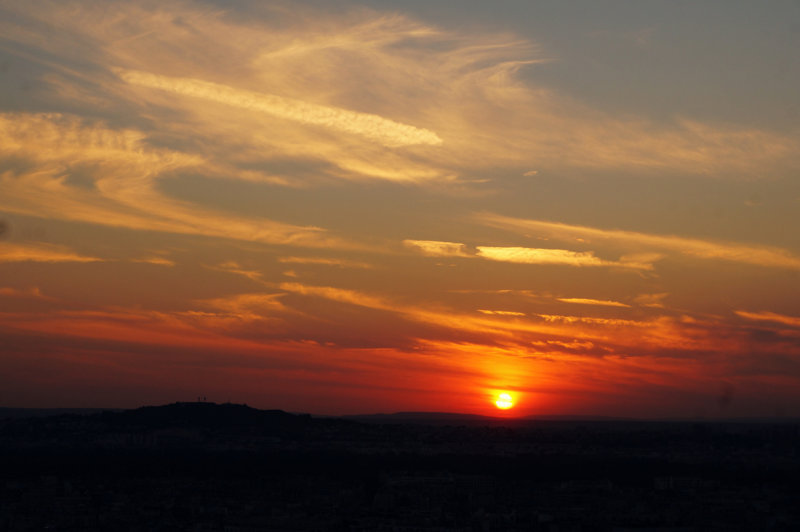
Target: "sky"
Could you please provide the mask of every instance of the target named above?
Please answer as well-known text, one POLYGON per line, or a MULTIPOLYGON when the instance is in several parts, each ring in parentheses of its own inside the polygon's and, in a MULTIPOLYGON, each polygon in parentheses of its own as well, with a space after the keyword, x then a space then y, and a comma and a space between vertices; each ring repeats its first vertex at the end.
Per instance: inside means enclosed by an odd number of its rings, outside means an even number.
POLYGON ((800 4, 791 0, 757 3, 733 1, 391 1, 30 1, 0 1, 0 407, 131 407, 205 398, 315 414, 440 411, 493 415, 596 415, 650 418, 800 416, 800 4), (514 407, 502 413, 493 404, 501 392, 513 397, 514 407))

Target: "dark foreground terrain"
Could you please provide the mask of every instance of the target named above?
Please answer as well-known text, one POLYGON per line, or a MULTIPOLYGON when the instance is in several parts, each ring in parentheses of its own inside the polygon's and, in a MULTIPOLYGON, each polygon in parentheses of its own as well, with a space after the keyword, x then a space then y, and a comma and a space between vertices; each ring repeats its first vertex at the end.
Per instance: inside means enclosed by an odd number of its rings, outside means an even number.
POLYGON ((323 418, 252 409, 239 404, 179 403, 128 411, 0 419, 0 530, 248 531, 263 530, 462 530, 603 531, 800 530, 800 425, 796 423, 714 423, 606 421, 505 421, 450 417, 445 422, 395 424, 385 417, 380 423, 323 418))

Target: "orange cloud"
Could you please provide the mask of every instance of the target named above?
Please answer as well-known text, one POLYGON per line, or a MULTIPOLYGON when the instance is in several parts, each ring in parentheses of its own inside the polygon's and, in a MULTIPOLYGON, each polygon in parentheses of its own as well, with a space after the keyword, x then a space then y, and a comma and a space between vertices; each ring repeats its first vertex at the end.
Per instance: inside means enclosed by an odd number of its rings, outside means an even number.
POLYGON ((593 305, 601 306, 622 307, 630 307, 630 305, 616 301, 608 300, 600 300, 585 298, 558 298, 557 300, 561 302, 576 304, 593 305))
POLYGON ((7 243, 0 243, 0 262, 48 262, 52 263, 67 262, 97 262, 105 260, 100 258, 81 255, 63 246, 50 244, 19 244, 7 243))
MULTIPOLYGON (((291 312, 280 300, 284 294, 278 293, 269 294, 261 293, 252 293, 248 294, 239 294, 234 296, 204 300, 198 302, 202 305, 225 313, 222 317, 233 318, 246 321, 262 320, 278 316, 291 312)), ((214 313, 211 317, 220 317, 214 313)))
POLYGON ((44 295, 38 287, 34 287, 26 289, 19 289, 11 287, 0 287, 0 296, 4 297, 21 298, 52 300, 53 298, 44 295))
POLYGON ((765 311, 759 312, 735 311, 735 314, 745 319, 757 321, 768 321, 796 327, 800 327, 800 317, 789 316, 772 312, 765 311))
POLYGON ((161 257, 149 257, 141 259, 134 259, 133 262, 144 263, 163 266, 170 267, 175 266, 175 262, 165 258, 161 257))
POLYGON ((525 316, 525 313, 513 311, 495 310, 482 309, 478 309, 478 312, 488 315, 511 316, 525 316))
MULTIPOLYGON (((638 320, 583 316, 570 316, 546 314, 535 314, 526 319, 524 313, 512 314, 519 319, 509 320, 510 311, 478 311, 485 316, 480 316, 445 307, 440 308, 400 303, 352 290, 320 286, 311 286, 298 283, 281 283, 280 289, 307 296, 319 297, 365 308, 391 312, 404 319, 421 324, 434 325, 444 330, 469 334, 476 338, 482 338, 488 343, 500 342, 521 345, 547 338, 559 341, 593 341, 613 349, 630 349, 649 350, 680 346, 680 349, 709 348, 703 336, 693 337, 686 326, 671 318, 660 316, 650 319, 638 320)), ((714 323, 710 328, 720 326, 714 323)), ((696 330, 700 325, 692 325, 696 330)))
POLYGON ((635 297, 634 300, 637 304, 647 307, 658 308, 664 308, 663 300, 670 294, 668 293, 655 293, 653 294, 641 294, 635 297))
POLYGON ((346 268, 356 268, 367 269, 372 268, 372 265, 368 263, 345 259, 317 257, 298 257, 292 256, 290 257, 281 257, 277 260, 282 263, 299 264, 308 264, 317 265, 336 266, 346 268))
POLYGON ((236 261, 229 261, 218 265, 219 266, 206 266, 207 268, 242 276, 255 282, 262 284, 266 284, 262 278, 262 273, 258 271, 243 269, 236 261))

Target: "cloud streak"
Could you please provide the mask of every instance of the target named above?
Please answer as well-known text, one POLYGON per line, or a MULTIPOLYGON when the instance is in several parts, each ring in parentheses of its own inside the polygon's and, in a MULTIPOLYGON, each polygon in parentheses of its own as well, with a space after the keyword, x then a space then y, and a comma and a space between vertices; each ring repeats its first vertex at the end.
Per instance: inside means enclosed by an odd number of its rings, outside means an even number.
POLYGON ((407 247, 413 249, 427 256, 438 257, 467 257, 474 256, 466 252, 466 245, 461 243, 440 241, 420 240, 411 240, 407 239, 402 242, 407 247))
POLYGON ((653 268, 652 264, 635 260, 610 261, 599 258, 592 252, 580 252, 558 249, 515 247, 498 247, 478 246, 478 256, 489 260, 522 264, 553 265, 563 265, 579 267, 609 267, 626 268, 640 270, 649 270, 653 268))
POLYGON ((784 249, 772 247, 707 240, 670 235, 663 235, 621 230, 614 230, 537 220, 522 219, 492 214, 481 214, 476 216, 477 220, 488 226, 565 241, 574 241, 578 239, 582 242, 592 245, 619 246, 627 249, 669 251, 696 258, 721 260, 766 267, 782 268, 796 270, 800 269, 800 257, 784 249))
POLYGON ((455 257, 480 258, 492 261, 520 264, 539 265, 557 265, 579 267, 607 267, 638 270, 653 270, 653 262, 662 257, 656 254, 644 254, 624 256, 618 261, 601 259, 591 251, 576 251, 560 249, 542 248, 485 246, 477 246, 474 252, 470 252, 465 244, 455 242, 420 240, 404 240, 402 244, 426 256, 435 257, 455 257))
POLYGON ((25 262, 59 263, 72 262, 82 263, 101 262, 105 259, 95 257, 82 255, 64 246, 49 244, 19 244, 6 242, 0 244, 0 263, 25 262))
POLYGON ((293 264, 315 265, 334 266, 344 268, 369 269, 373 267, 371 264, 363 262, 346 259, 337 258, 315 257, 304 257, 291 256, 287 257, 281 257, 277 260, 282 263, 293 264))
POLYGON ((800 317, 789 316, 772 312, 765 311, 759 312, 735 311, 735 314, 746 319, 756 321, 765 321, 777 323, 794 327, 800 328, 800 317))
POLYGON ((598 306, 619 307, 630 307, 630 305, 616 301, 610 300, 601 300, 586 298, 558 298, 557 300, 561 302, 569 303, 573 304, 594 305, 598 306))
POLYGON ((375 115, 315 104, 270 94, 257 93, 197 79, 177 78, 130 70, 118 69, 117 74, 127 83, 221 103, 247 110, 256 111, 306 124, 328 127, 341 132, 360 135, 389 147, 396 147, 416 145, 439 145, 443 142, 434 132, 394 121, 375 115))

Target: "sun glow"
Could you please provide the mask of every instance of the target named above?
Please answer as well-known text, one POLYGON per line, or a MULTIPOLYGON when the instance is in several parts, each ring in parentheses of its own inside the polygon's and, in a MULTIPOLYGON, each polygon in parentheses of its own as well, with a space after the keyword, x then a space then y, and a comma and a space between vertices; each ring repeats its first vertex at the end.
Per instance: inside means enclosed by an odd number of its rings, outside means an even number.
POLYGON ((498 409, 505 410, 509 409, 514 406, 514 402, 512 396, 507 393, 500 393, 495 403, 498 409))

